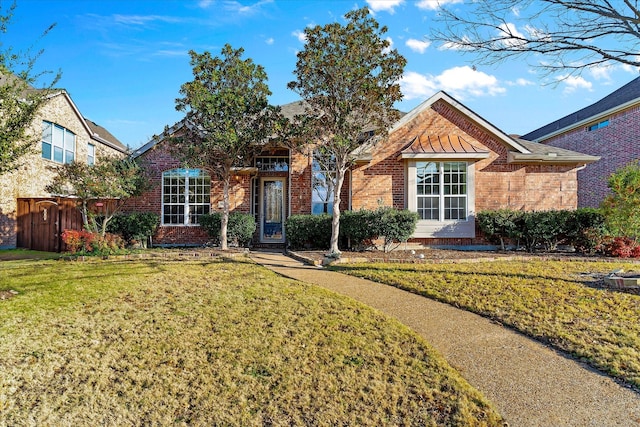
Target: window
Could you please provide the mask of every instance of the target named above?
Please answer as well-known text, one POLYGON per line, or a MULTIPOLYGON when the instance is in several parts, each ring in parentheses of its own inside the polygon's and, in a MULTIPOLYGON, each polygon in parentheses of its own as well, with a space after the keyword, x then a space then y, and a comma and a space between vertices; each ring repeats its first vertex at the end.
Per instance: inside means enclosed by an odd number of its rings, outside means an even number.
POLYGON ((281 172, 285 172, 289 170, 289 158, 285 156, 260 156, 255 158, 255 164, 256 168, 260 171, 281 172))
POLYGON ((312 166, 312 214, 320 214, 325 213, 332 214, 332 207, 334 200, 336 171, 335 158, 315 151, 312 166))
POLYGON ((603 128, 609 125, 609 119, 606 119, 595 124, 588 126, 587 129, 589 131, 593 131, 598 129, 603 128))
POLYGON ((94 165, 95 163, 95 145, 91 144, 88 144, 87 155, 87 164, 90 165, 94 165))
POLYGON ((421 161, 416 163, 416 182, 417 212, 421 220, 432 220, 436 221, 447 220, 467 220, 467 162, 427 162, 421 161))
POLYGON ((162 210, 162 221, 164 225, 198 225, 200 216, 210 213, 210 178, 207 173, 199 169, 173 169, 163 173, 162 196, 163 203, 162 210))
POLYGON ((60 163, 69 163, 73 162, 75 153, 75 134, 61 126, 50 122, 44 121, 43 123, 42 142, 42 157, 60 163))

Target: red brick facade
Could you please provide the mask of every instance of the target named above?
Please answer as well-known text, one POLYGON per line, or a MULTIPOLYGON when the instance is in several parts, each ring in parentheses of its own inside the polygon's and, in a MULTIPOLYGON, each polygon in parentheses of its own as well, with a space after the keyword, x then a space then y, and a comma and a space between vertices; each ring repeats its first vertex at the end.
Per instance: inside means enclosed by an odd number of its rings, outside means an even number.
POLYGON ((545 144, 601 157, 599 161, 588 165, 582 170, 578 172, 578 207, 598 207, 609 192, 607 185, 607 178, 618 169, 633 161, 640 159, 640 145, 638 141, 640 134, 640 106, 637 105, 607 117, 609 121, 608 126, 589 131, 587 126, 582 126, 541 141, 545 144))
MULTIPOLYGON (((444 135, 462 138, 479 156, 474 157, 452 152, 440 153, 440 159, 466 162, 469 178, 468 216, 463 227, 448 225, 449 230, 439 234, 417 233, 415 241, 426 244, 469 244, 474 242, 474 213, 482 210, 506 208, 528 210, 575 209, 577 205, 576 163, 549 162, 535 159, 519 163, 510 159, 510 153, 531 154, 516 142, 444 94, 431 103, 426 103, 399 121, 385 140, 380 141, 368 150, 371 160, 357 163, 345 178, 341 196, 341 209, 374 209, 380 206, 392 206, 401 210, 409 206, 409 161, 402 156, 403 150, 419 135, 444 135)), ((231 191, 231 210, 254 213, 258 208, 258 184, 263 177, 285 177, 285 215, 312 213, 312 158, 310 149, 308 153, 289 152, 289 172, 260 172, 253 168, 248 174, 235 176, 231 191)), ((146 163, 154 183, 153 189, 143 196, 129 201, 129 210, 161 212, 162 172, 179 167, 179 162, 173 158, 160 140, 140 156, 146 163)), ((198 226, 169 227, 161 226, 154 239, 154 243, 175 245, 204 243, 209 239, 198 226)), ((222 196, 222 189, 212 176, 211 198, 213 210, 219 210, 218 203, 222 196)), ((430 158, 427 152, 423 158, 430 158)))

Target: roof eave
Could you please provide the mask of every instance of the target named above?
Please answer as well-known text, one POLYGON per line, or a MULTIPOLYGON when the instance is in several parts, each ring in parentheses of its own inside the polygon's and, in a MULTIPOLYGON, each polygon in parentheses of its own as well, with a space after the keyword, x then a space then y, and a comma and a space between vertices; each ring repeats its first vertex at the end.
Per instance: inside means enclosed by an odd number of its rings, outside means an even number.
MULTIPOLYGON (((637 98, 602 112, 591 116, 570 125, 541 136, 532 140, 534 142, 541 142, 562 134, 582 127, 586 127, 589 123, 595 122, 629 108, 640 103, 640 99, 637 98)), ((536 132, 534 131, 530 133, 536 132)))
POLYGON ((515 153, 510 151, 508 154, 507 162, 513 164, 589 164, 600 160, 601 157, 585 155, 573 155, 557 156, 546 154, 539 154, 529 153, 531 154, 515 153))

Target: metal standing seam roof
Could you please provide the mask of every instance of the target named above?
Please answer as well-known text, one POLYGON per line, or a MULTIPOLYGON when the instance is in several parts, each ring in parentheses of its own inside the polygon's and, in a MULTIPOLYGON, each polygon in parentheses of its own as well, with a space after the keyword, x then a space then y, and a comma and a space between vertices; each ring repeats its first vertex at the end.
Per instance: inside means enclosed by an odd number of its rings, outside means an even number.
POLYGON ((480 154, 489 154, 488 150, 481 150, 474 146, 458 135, 434 135, 422 134, 414 138, 401 152, 402 155, 437 154, 449 154, 462 155, 471 154, 475 155, 480 154))

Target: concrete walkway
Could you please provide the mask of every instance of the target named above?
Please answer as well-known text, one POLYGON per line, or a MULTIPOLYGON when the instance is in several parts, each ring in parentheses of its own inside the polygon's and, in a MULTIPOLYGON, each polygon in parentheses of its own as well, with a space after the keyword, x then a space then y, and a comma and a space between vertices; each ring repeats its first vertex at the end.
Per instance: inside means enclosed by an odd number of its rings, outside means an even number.
POLYGON ((640 426, 640 394, 619 385, 609 378, 530 339, 477 315, 392 287, 307 265, 279 253, 255 252, 250 255, 255 261, 278 273, 291 278, 318 285, 360 301, 393 317, 413 329, 441 353, 453 367, 460 371, 466 380, 493 402, 510 426, 546 426, 550 427, 571 426, 640 426))

